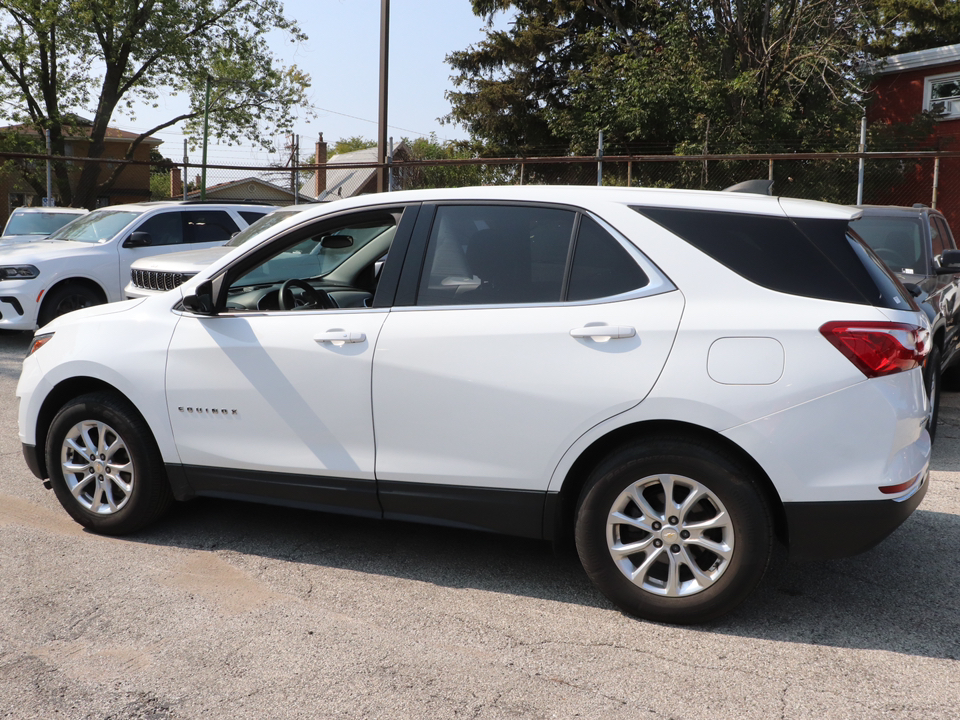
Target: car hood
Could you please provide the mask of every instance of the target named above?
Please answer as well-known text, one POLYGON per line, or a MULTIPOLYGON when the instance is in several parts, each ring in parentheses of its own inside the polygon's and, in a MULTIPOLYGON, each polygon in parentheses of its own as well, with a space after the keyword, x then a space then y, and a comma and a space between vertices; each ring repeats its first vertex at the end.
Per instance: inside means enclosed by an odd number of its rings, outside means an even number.
POLYGON ((28 242, 37 240, 46 236, 39 235, 8 235, 0 236, 0 245, 4 245, 28 242))
POLYGON ((39 329, 37 335, 46 332, 55 332, 64 326, 77 323, 95 317, 125 312, 135 307, 143 302, 145 298, 139 298, 119 302, 107 303, 80 309, 66 313, 56 318, 47 325, 39 329))
POLYGON ((0 264, 30 264, 47 259, 52 259, 86 254, 103 244, 84 243, 58 240, 35 240, 28 242, 17 242, 12 244, 0 246, 0 264))
POLYGON ((174 272, 187 274, 199 272, 234 249, 233 247, 220 246, 216 247, 199 249, 142 258, 133 263, 132 269, 141 271, 160 272, 174 272))

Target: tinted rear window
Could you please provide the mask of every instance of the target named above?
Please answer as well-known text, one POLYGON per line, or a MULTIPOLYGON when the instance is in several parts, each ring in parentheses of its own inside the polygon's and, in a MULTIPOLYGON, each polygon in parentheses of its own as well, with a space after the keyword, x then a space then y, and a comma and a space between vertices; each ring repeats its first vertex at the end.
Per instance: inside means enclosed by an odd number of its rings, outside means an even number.
POLYGON ((896 280, 859 241, 847 234, 847 221, 812 219, 793 220, 783 217, 669 208, 635 207, 635 210, 688 242, 746 279, 768 289, 799 296, 899 309, 914 307, 912 301, 896 280))
POLYGON ((850 223, 850 229, 866 242, 883 261, 896 272, 926 274, 927 260, 924 245, 923 227, 920 218, 903 216, 880 216, 866 215, 850 223))

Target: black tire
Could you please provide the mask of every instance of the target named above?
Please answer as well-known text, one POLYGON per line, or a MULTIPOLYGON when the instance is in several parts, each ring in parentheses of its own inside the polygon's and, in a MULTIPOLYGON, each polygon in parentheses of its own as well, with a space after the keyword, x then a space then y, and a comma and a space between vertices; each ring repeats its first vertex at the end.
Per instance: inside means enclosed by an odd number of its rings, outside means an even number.
POLYGON ((938 346, 934 345, 926 361, 924 371, 924 382, 930 408, 927 427, 931 443, 935 440, 938 422, 942 381, 941 352, 938 346))
POLYGON ((51 291, 44 300, 39 315, 38 325, 42 327, 61 315, 83 308, 103 304, 105 300, 93 290, 87 286, 73 282, 60 286, 51 291))
POLYGON ((99 392, 81 396, 67 403, 58 413, 51 424, 45 447, 45 457, 52 487, 61 505, 81 525, 101 534, 120 535, 137 531, 158 519, 172 504, 173 499, 160 454, 148 425, 128 401, 112 393, 99 392), (69 472, 70 466, 76 467, 76 472, 69 472), (81 455, 79 451, 81 447, 87 450, 81 455))
POLYGON ((610 455, 588 478, 577 507, 575 532, 578 554, 588 575, 605 596, 625 612, 649 620, 682 624, 705 622, 731 611, 753 591, 767 569, 774 544, 774 529, 771 511, 751 473, 731 456, 697 442, 678 437, 662 437, 633 442, 610 455), (668 510, 665 502, 665 483, 672 483, 674 502, 683 508, 679 517, 668 510), (639 568, 635 581, 627 576, 639 568), (703 530, 713 519, 715 527, 703 530), (625 545, 627 552, 615 551, 625 545), (616 522, 625 517, 632 521, 616 522), (629 492, 634 487, 640 495, 629 492))

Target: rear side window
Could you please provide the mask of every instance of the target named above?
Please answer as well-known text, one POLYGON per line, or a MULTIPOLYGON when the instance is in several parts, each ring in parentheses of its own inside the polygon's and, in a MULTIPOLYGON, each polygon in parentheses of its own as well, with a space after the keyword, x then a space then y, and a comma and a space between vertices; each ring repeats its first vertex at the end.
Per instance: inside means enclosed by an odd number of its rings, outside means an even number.
POLYGON ((672 232, 743 277, 763 287, 788 294, 834 301, 873 305, 894 309, 906 309, 915 307, 908 294, 883 265, 855 238, 848 234, 846 221, 813 219, 792 219, 781 217, 670 208, 634 207, 636 211, 672 232))
POLYGON ((215 242, 224 243, 239 231, 239 227, 226 211, 191 211, 184 213, 184 225, 185 241, 189 243, 206 243, 215 242))

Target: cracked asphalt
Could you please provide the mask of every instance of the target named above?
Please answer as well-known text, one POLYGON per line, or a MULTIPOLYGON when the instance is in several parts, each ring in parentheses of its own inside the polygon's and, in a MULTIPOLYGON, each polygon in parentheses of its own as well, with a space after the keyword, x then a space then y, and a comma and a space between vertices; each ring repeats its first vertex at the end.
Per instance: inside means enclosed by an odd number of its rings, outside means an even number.
POLYGON ((210 499, 185 504, 149 531, 116 540, 87 533, 71 521, 23 463, 17 434, 14 390, 29 334, 0 333, 0 717, 124 720, 211 718, 440 718, 813 719, 941 718, 955 720, 960 712, 960 393, 944 393, 930 492, 919 509, 896 533, 872 551, 849 560, 800 564, 781 557, 755 594, 734 614, 706 626, 679 628, 638 621, 619 613, 591 587, 573 555, 555 555, 547 544, 449 529, 373 521, 210 499))

